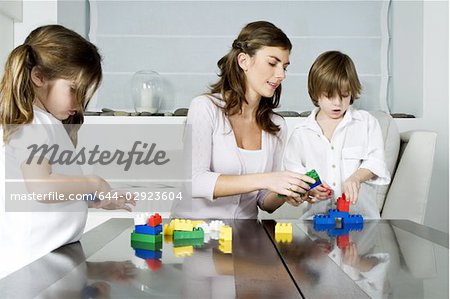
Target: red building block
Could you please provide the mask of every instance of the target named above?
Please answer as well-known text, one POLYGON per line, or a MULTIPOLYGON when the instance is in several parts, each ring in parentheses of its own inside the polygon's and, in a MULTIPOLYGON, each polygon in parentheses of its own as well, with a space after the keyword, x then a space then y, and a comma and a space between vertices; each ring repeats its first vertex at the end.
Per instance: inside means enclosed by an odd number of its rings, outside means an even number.
POLYGON ((341 212, 349 212, 350 202, 346 200, 346 198, 345 193, 342 193, 342 196, 337 199, 337 210, 341 212))
POLYGON ((349 241, 349 234, 344 235, 338 236, 336 241, 338 248, 343 249, 348 246, 349 246, 350 242, 349 241))
POLYGON ((162 223, 162 217, 157 213, 155 213, 155 214, 151 216, 148 220, 148 225, 152 227, 154 227, 162 223))
POLYGON ((148 268, 149 268, 153 271, 157 271, 161 268, 162 264, 161 260, 157 259, 147 259, 146 261, 148 268))

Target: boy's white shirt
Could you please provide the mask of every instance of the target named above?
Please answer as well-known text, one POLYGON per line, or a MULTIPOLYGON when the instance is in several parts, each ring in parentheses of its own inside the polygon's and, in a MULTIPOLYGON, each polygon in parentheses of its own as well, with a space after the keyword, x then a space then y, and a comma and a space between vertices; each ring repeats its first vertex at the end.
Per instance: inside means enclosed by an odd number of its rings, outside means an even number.
MULTIPOLYGON (((312 169, 316 170, 322 181, 330 185, 334 192, 334 200, 342 194, 342 183, 359 168, 366 168, 375 174, 374 178, 362 184, 358 198, 357 204, 351 206, 350 212, 354 214, 361 214, 367 218, 375 219, 380 217, 376 201, 376 189, 374 185, 385 185, 390 183, 390 174, 386 167, 383 141, 381 129, 377 120, 366 111, 357 110, 350 106, 333 133, 331 141, 326 138, 315 118, 320 108, 314 109, 309 117, 303 122, 296 126, 288 141, 283 161, 284 167, 287 170, 304 173, 312 169)), ((307 218, 319 213, 326 213, 330 208, 334 208, 332 201, 327 200, 313 204, 309 204, 302 218, 307 218)))

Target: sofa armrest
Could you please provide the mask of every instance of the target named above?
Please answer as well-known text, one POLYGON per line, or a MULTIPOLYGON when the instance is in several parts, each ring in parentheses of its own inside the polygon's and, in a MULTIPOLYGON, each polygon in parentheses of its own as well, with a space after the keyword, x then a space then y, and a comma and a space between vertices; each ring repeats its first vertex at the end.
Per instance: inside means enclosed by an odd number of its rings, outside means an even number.
POLYGON ((397 169, 393 177, 381 214, 382 218, 391 219, 406 219, 423 224, 425 215, 432 173, 436 139, 437 135, 435 132, 423 131, 408 131, 401 133, 401 145, 397 169))

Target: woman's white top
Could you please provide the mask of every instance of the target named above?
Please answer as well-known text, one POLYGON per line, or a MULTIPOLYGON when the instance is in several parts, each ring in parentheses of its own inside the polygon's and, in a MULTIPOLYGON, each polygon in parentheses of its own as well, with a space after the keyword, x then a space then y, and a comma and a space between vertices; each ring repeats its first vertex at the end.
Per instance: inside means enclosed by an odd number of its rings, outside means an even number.
MULTIPOLYGON (((385 185, 390 183, 390 175, 385 162, 384 146, 381 129, 377 119, 367 112, 354 109, 350 106, 341 121, 336 128, 330 142, 324 135, 316 119, 319 108, 315 109, 308 118, 297 126, 290 137, 286 150, 284 160, 284 167, 288 170, 303 173, 315 168, 322 181, 327 183, 333 189, 335 198, 340 197, 342 193, 342 183, 359 168, 365 168, 375 174, 374 178, 362 184, 357 203, 350 205, 350 214, 361 214, 367 218, 380 218, 376 200, 376 189, 374 185, 385 185)), ((318 213, 326 213, 332 206, 332 201, 328 200, 308 205, 303 218, 310 217, 318 213)))
MULTIPOLYGON (((11 211, 8 201, 11 200, 11 193, 20 190, 24 195, 28 193, 22 178, 21 164, 28 159, 29 151, 25 149, 27 144, 58 144, 61 150, 73 151, 74 147, 61 122, 47 112, 34 106, 34 118, 31 124, 22 126, 12 137, 7 146, 3 146, 2 150, 1 169, 6 169, 6 190, 1 194, 0 237, 0 247, 1 251, 0 258, 0 277, 12 272, 41 257, 53 250, 65 244, 78 241, 83 232, 87 216, 87 204, 83 201, 68 201, 48 204, 35 201, 27 201, 24 211, 11 211), (46 212, 34 212, 43 208, 46 212), (10 188, 15 188, 12 192, 10 188)), ((71 175, 82 175, 81 169, 75 165, 63 165, 53 164, 52 173, 71 175)))
POLYGON ((202 95, 192 100, 188 113, 187 124, 191 126, 192 134, 192 200, 186 199, 175 203, 172 209, 173 217, 192 218, 225 218, 232 219, 236 218, 247 219, 256 218, 258 213, 258 206, 262 209, 264 198, 268 191, 264 190, 256 191, 244 194, 213 199, 213 194, 216 182, 220 175, 241 175, 250 173, 255 170, 259 172, 270 172, 280 170, 283 151, 287 133, 284 119, 276 114, 272 115, 272 121, 280 127, 280 131, 275 135, 264 132, 262 134, 262 150, 258 158, 252 156, 248 159, 247 154, 251 155, 255 153, 244 153, 240 151, 236 143, 235 136, 228 118, 222 109, 224 102, 207 95, 202 95))

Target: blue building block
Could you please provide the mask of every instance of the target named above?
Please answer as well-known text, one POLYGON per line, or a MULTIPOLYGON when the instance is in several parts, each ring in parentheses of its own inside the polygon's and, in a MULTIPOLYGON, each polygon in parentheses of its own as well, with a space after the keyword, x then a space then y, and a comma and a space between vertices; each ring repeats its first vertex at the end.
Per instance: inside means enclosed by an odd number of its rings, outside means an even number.
POLYGON ((314 183, 309 185, 310 189, 310 190, 322 184, 323 183, 319 180, 318 180, 314 183))
POLYGON ((350 215, 347 217, 342 219, 343 223, 343 225, 352 224, 359 224, 364 222, 364 220, 362 216, 358 214, 353 214, 355 215, 350 215))
POLYGON ((145 225, 136 225, 135 228, 135 233, 153 235, 157 235, 161 233, 162 231, 162 225, 158 225, 153 227, 149 226, 147 224, 145 225))
POLYGON ((140 258, 145 259, 161 259, 162 255, 162 251, 158 250, 154 250, 138 249, 136 247, 135 251, 135 255, 140 258))
POLYGON ((329 225, 332 227, 336 226, 335 225, 335 219, 331 217, 328 215, 315 215, 313 218, 313 224, 316 225, 329 225))
POLYGON ((335 209, 330 209, 328 213, 329 217, 334 219, 339 218, 344 219, 350 216, 349 212, 342 212, 335 209))

